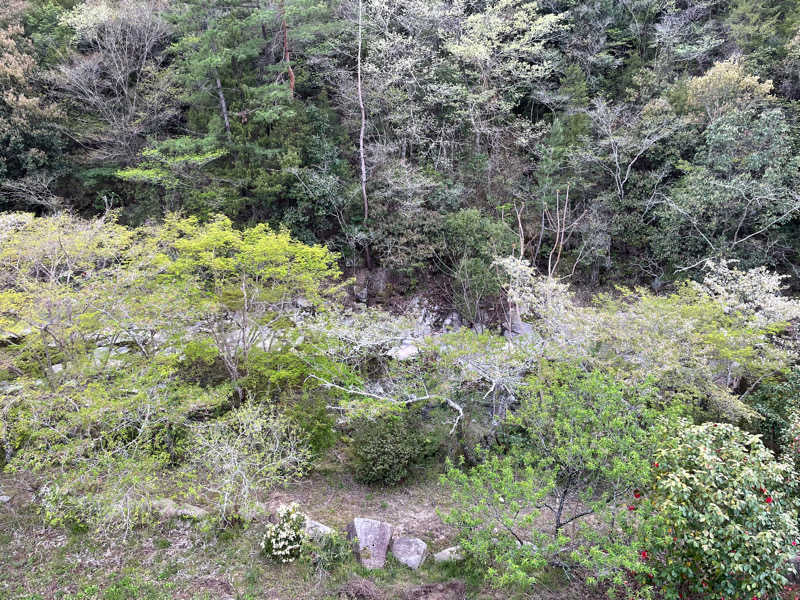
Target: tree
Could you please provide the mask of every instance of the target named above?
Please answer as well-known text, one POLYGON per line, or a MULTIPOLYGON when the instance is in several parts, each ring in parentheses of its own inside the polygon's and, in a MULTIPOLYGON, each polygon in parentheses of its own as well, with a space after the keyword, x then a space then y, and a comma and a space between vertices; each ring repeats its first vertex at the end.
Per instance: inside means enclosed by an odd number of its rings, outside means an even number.
POLYGON ((73 136, 88 148, 91 159, 103 163, 131 164, 149 136, 160 132, 165 125, 175 117, 174 92, 163 68, 164 51, 172 32, 163 17, 162 4, 157 0, 138 1, 126 0, 113 6, 102 0, 98 2, 83 2, 64 15, 63 22, 74 30, 75 52, 69 62, 56 68, 50 77, 60 97, 70 108, 73 136))
POLYGON ((656 252, 679 270, 695 269, 707 258, 742 258, 749 267, 764 264, 772 266, 788 260, 785 248, 788 243, 785 226, 794 220, 800 207, 800 199, 794 190, 797 183, 800 163, 796 160, 790 122, 779 108, 768 110, 731 110, 711 123, 704 133, 705 145, 696 154, 693 164, 683 164, 684 175, 660 204, 659 213, 662 235, 652 241, 656 252))
POLYGON ((57 107, 46 99, 39 88, 39 75, 33 44, 23 29, 23 20, 28 7, 25 2, 14 0, 4 10, 0 18, 0 132, 0 206, 7 208, 26 208, 55 209, 64 201, 54 190, 54 182, 62 166, 63 141, 57 129, 61 114, 57 107))
POLYGON ((497 438, 507 456, 484 455, 482 463, 470 470, 451 467, 443 478, 452 490, 455 507, 444 520, 457 527, 462 548, 476 564, 483 566, 486 580, 497 586, 534 584, 538 572, 546 565, 570 568, 584 563, 598 576, 615 580, 624 569, 637 570, 638 555, 620 539, 614 525, 627 511, 622 503, 647 482, 653 452, 667 424, 658 421, 668 416, 654 406, 652 391, 645 387, 627 387, 603 372, 585 372, 576 364, 539 362, 537 374, 529 376, 519 392, 520 406, 508 419, 497 438), (604 524, 600 533, 586 523, 590 515, 604 524))
POLYGON ((269 352, 282 341, 282 330, 286 330, 285 316, 295 299, 301 296, 312 305, 319 305, 330 285, 340 274, 336 264, 336 255, 321 246, 308 246, 292 239, 286 229, 276 232, 262 224, 241 232, 234 229, 230 219, 218 215, 208 223, 202 225, 194 218, 183 219, 171 218, 166 222, 163 235, 165 269, 164 282, 178 286, 195 301, 195 313, 201 320, 205 332, 213 338, 237 395, 237 406, 245 401, 245 391, 240 380, 243 375, 242 368, 256 347, 269 352))

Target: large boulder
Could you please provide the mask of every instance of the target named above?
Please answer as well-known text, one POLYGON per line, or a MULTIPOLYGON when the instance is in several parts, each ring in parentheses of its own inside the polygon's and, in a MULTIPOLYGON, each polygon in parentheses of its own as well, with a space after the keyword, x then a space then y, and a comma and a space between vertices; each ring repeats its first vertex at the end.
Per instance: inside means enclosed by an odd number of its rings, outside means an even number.
POLYGON ((392 526, 387 523, 373 519, 361 518, 355 518, 348 527, 348 538, 354 541, 354 551, 363 566, 368 569, 375 569, 384 567, 387 552, 392 536, 392 526))
POLYGON ((426 556, 427 550, 427 544, 420 539, 411 537, 399 537, 392 540, 390 549, 392 553, 399 562, 415 570, 419 568, 426 556))
POLYGON ((404 595, 405 600, 466 600, 466 585, 462 582, 457 580, 453 580, 448 582, 423 585, 412 588, 406 591, 404 595))

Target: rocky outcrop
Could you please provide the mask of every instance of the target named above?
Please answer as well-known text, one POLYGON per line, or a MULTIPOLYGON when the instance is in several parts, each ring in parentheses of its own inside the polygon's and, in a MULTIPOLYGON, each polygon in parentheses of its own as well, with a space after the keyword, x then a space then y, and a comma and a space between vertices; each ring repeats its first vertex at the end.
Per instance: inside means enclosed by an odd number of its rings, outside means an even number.
POLYGON ((427 544, 419 538, 407 537, 399 537, 392 540, 390 551, 399 562, 415 570, 418 569, 425 559, 427 552, 427 544))
POLYGON ((393 528, 390 524, 376 520, 356 517, 348 527, 348 538, 354 541, 354 551, 362 566, 368 569, 382 568, 385 563, 387 550, 391 541, 393 528))

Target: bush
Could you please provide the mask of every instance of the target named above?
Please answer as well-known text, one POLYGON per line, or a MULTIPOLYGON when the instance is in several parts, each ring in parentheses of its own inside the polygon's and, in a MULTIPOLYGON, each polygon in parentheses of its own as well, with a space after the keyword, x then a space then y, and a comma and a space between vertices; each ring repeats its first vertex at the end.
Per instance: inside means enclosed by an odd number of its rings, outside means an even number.
POLYGON ((200 338, 188 342, 183 349, 183 356, 180 361, 179 368, 184 379, 189 382, 206 387, 220 384, 226 381, 228 377, 224 364, 217 348, 211 338, 200 338))
POLYGON ((279 509, 277 523, 270 523, 267 527, 262 538, 261 547, 262 554, 272 560, 283 563, 292 562, 300 556, 305 536, 306 517, 298 511, 297 503, 283 506, 279 509))
POLYGON ((356 433, 354 437, 353 450, 355 457, 355 475, 357 480, 364 483, 375 484, 396 485, 408 477, 409 467, 420 460, 424 453, 424 448, 419 419, 406 412, 386 414, 374 420, 362 419, 356 425, 356 433))
POLYGON ((314 456, 320 456, 335 444, 337 438, 337 434, 334 428, 335 422, 333 418, 328 412, 324 398, 310 394, 304 394, 302 398, 286 410, 286 415, 292 423, 298 427, 305 435, 309 446, 314 456))
POLYGON ((787 561, 796 551, 798 501, 795 497, 795 474, 791 465, 777 462, 758 437, 727 424, 707 423, 680 428, 674 441, 659 451, 654 457, 655 481, 652 490, 641 498, 638 512, 643 517, 639 524, 640 556, 650 567, 653 584, 668 598, 776 598, 786 582, 787 561))
POLYGON ((520 404, 516 413, 508 417, 498 439, 505 454, 499 456, 483 450, 477 453, 484 460, 472 469, 450 467, 442 479, 452 493, 452 509, 443 519, 458 530, 459 543, 476 566, 489 565, 481 571, 486 582, 495 587, 530 586, 546 566, 572 568, 584 565, 593 578, 621 583, 623 573, 635 571, 639 565, 637 553, 619 535, 627 535, 616 526, 628 511, 619 502, 648 482, 651 460, 665 427, 669 427, 671 410, 654 410, 655 396, 647 387, 626 385, 605 372, 585 372, 576 365, 542 362, 519 390, 520 404))
POLYGON ((197 488, 215 501, 222 524, 227 525, 238 521, 256 505, 258 494, 301 477, 310 466, 311 456, 305 438, 287 418, 259 405, 245 405, 212 422, 193 425, 190 450, 191 465, 197 478, 197 488))
POLYGON ((307 546, 311 562, 314 567, 324 572, 329 573, 350 559, 352 555, 352 544, 345 536, 337 532, 323 536, 319 539, 308 544, 307 546))

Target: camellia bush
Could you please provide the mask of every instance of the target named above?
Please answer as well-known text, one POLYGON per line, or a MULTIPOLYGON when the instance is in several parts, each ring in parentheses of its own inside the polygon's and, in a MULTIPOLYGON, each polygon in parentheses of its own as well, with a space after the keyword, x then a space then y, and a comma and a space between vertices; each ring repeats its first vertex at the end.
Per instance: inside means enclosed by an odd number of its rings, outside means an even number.
POLYGON ((776 598, 787 581, 788 561, 796 552, 798 545, 796 484, 794 468, 789 464, 776 461, 759 437, 745 432, 732 425, 719 423, 707 423, 679 428, 673 441, 657 452, 653 461, 654 484, 651 490, 638 492, 632 504, 641 518, 639 525, 639 558, 650 567, 648 579, 667 598, 776 598))

